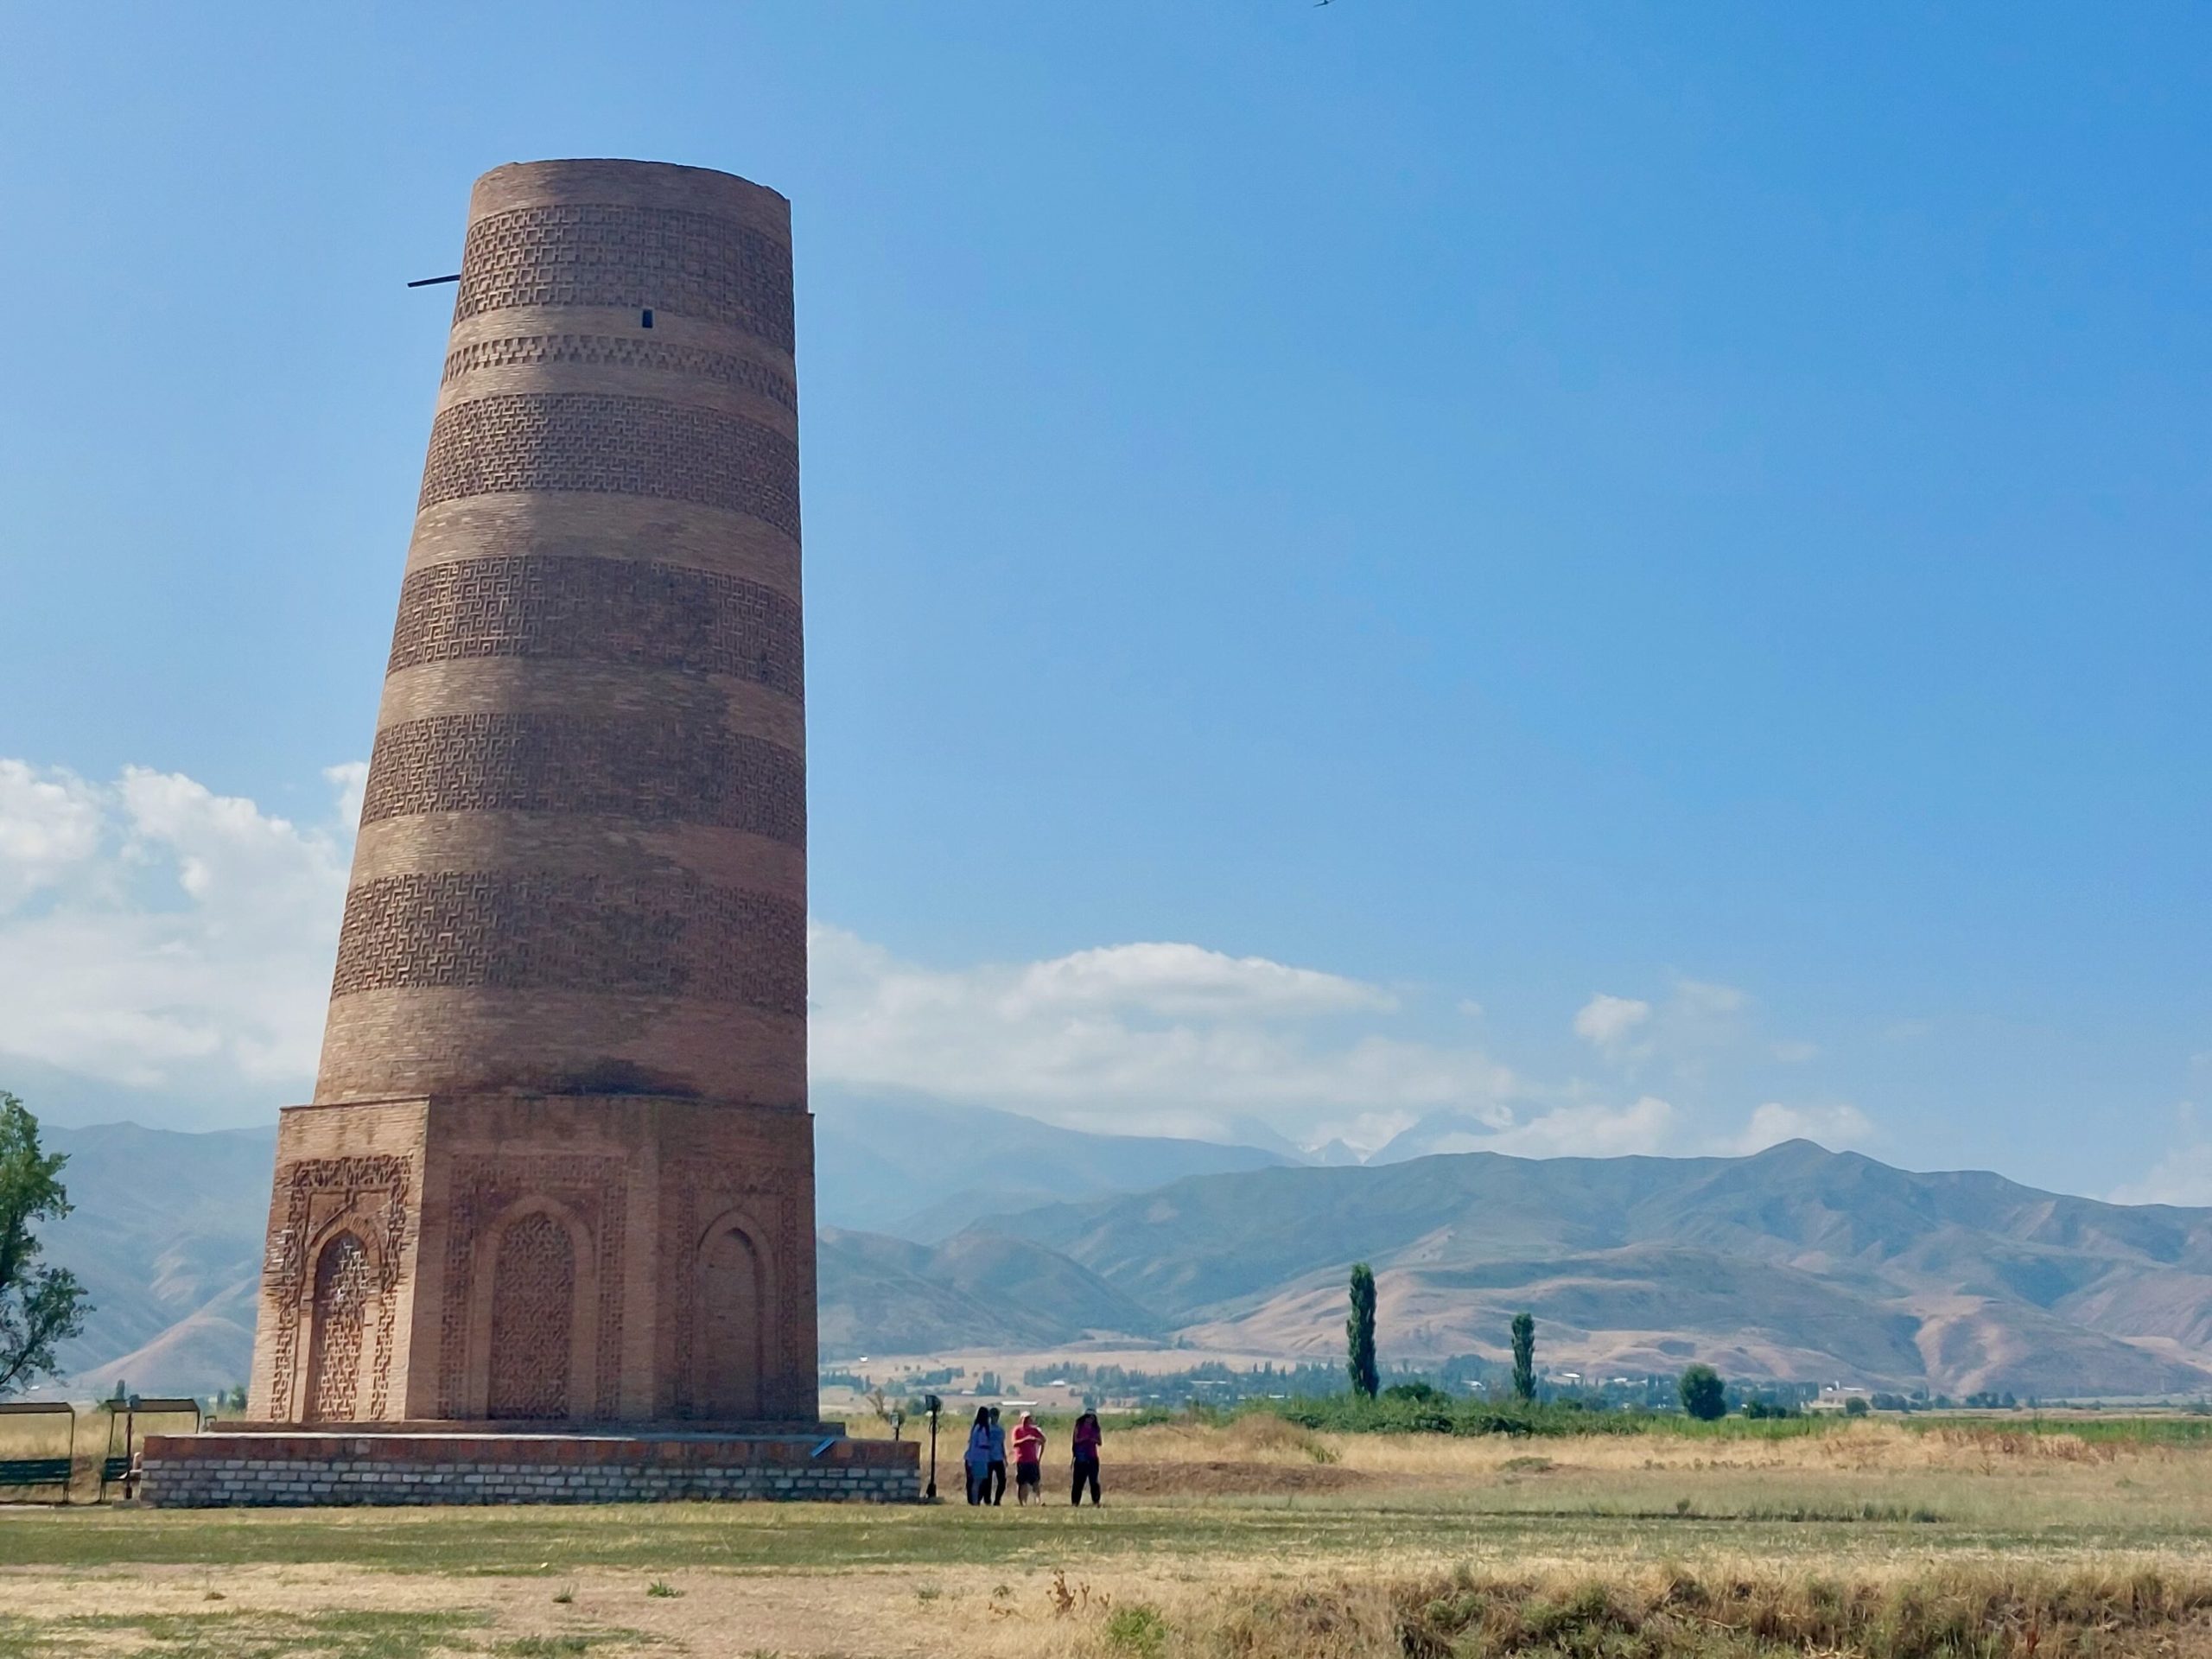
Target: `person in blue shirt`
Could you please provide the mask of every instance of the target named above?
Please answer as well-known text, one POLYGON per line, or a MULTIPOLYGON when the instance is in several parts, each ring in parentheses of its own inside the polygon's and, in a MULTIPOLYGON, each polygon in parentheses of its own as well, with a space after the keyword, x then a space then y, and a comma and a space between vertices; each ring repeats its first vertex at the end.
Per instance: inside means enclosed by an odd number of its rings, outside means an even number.
POLYGON ((988 1408, 979 1405, 969 1433, 963 1458, 968 1503, 972 1506, 988 1501, 992 1434, 988 1408))

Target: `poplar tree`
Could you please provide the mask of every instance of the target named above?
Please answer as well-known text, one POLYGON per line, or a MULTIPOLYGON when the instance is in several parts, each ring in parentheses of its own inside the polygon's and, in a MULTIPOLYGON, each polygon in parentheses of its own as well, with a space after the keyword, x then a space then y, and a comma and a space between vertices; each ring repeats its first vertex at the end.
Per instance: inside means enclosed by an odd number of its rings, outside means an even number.
POLYGON ((1376 1357, 1376 1294, 1374 1275, 1367 1262, 1358 1262, 1351 1268, 1350 1283, 1350 1313, 1347 1322, 1347 1368, 1352 1391, 1371 1400, 1380 1389, 1376 1357))
POLYGON ((1535 1395, 1535 1323, 1530 1313, 1524 1312, 1516 1315, 1511 1326, 1511 1338, 1513 1358, 1513 1385, 1516 1395, 1522 1402, 1533 1402, 1535 1395))

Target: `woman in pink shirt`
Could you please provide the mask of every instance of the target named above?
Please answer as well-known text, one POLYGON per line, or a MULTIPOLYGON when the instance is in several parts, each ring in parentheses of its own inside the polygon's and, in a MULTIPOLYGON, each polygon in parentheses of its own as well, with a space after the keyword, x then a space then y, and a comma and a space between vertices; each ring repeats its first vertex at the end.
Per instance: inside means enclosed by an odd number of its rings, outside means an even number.
POLYGON ((1044 1431, 1036 1424, 1033 1414, 1024 1410, 1012 1436, 1018 1503, 1026 1505, 1034 1497, 1040 1497, 1041 1459, 1045 1440, 1044 1431))

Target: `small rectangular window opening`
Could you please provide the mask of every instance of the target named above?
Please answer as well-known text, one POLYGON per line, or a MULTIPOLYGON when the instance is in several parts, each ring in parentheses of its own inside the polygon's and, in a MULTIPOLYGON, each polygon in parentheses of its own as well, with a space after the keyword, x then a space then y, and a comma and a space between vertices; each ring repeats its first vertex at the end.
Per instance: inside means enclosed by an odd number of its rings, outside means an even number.
POLYGON ((641 327, 650 330, 653 326, 653 311, 650 308, 644 308, 641 314, 641 327))

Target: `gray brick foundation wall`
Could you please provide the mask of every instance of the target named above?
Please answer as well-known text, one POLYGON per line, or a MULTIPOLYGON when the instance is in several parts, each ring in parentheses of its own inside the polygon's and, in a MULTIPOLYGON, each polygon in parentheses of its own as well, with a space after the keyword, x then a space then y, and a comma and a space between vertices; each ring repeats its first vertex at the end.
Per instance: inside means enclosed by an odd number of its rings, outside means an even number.
POLYGON ((149 1437, 142 1462, 141 1498, 150 1506, 172 1508, 622 1503, 710 1500, 911 1503, 919 1497, 918 1448, 878 1442, 564 1440, 550 1437, 491 1441, 454 1437, 338 1437, 307 1445, 300 1436, 219 1435, 149 1437))

